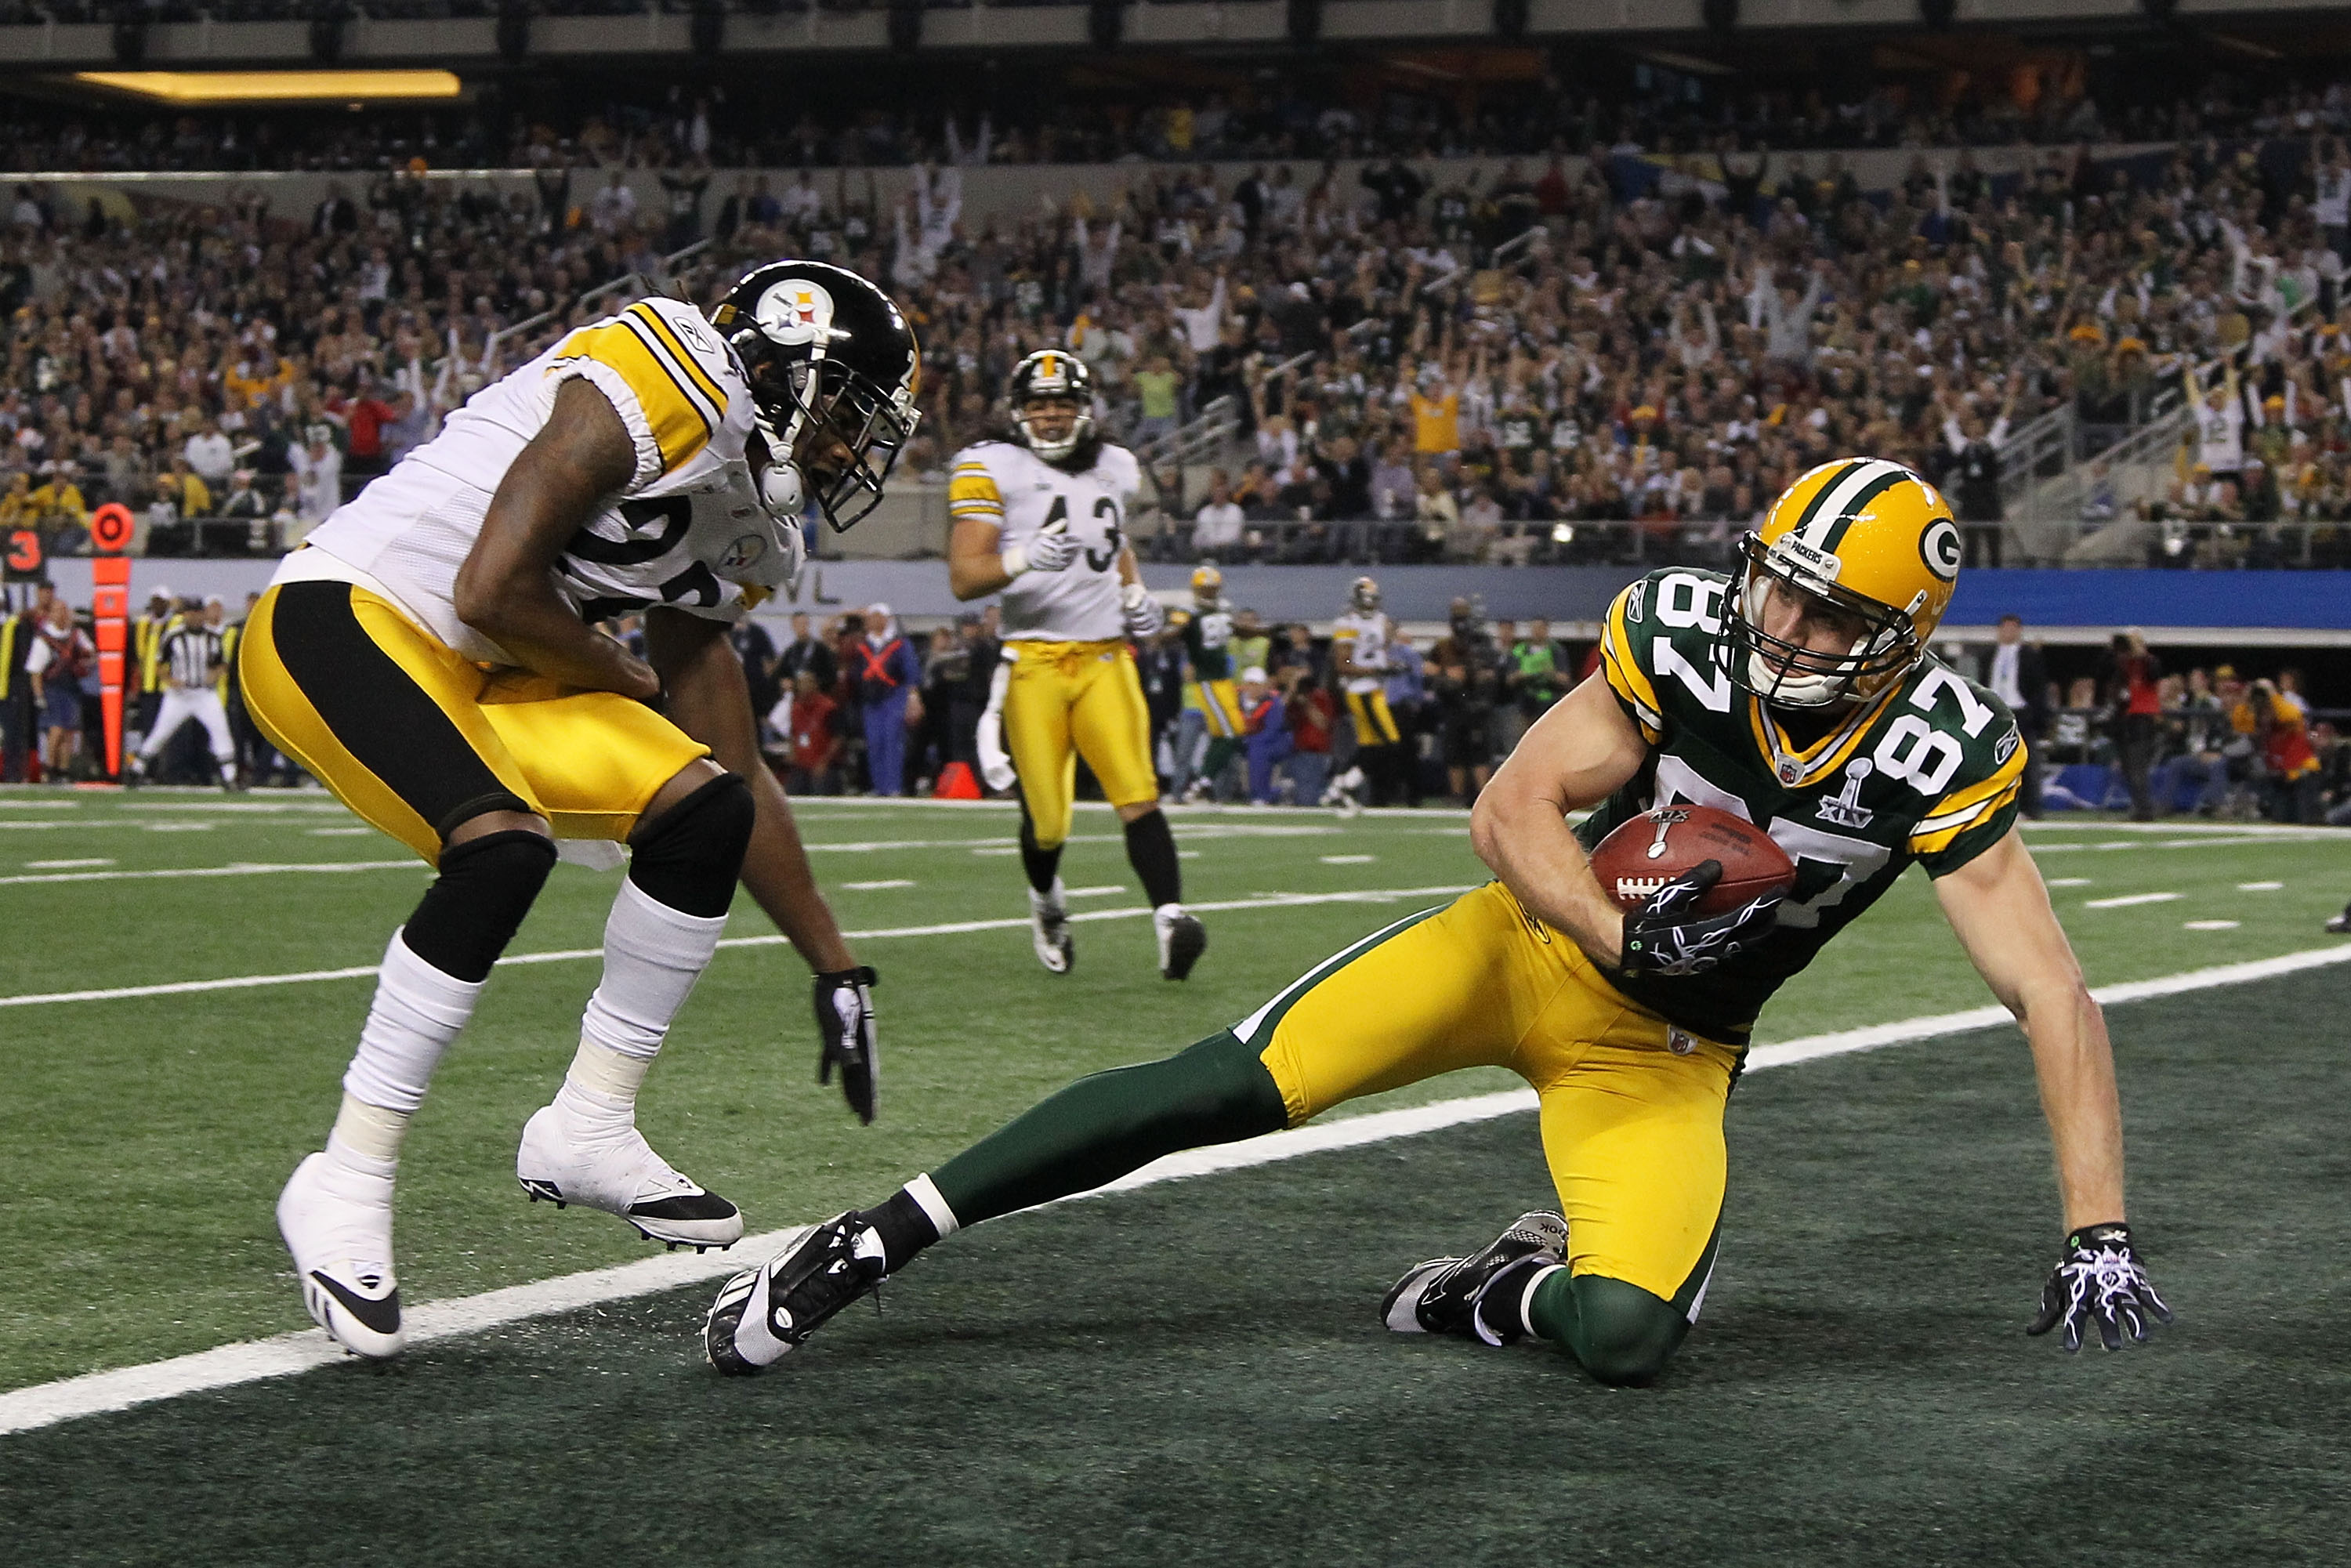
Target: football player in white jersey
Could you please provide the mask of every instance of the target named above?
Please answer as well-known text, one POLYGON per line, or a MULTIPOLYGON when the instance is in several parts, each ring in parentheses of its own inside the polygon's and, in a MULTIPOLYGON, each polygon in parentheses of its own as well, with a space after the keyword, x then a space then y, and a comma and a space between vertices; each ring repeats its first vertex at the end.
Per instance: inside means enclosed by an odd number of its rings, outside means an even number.
POLYGON ((1165 978, 1185 979, 1206 947, 1206 930, 1182 908, 1180 868, 1172 835, 1160 808, 1146 707, 1128 639, 1156 634, 1165 614, 1143 587, 1123 526, 1142 476, 1133 454, 1102 439, 1093 424, 1093 377, 1081 361, 1062 350, 1043 350, 1025 357, 1008 381, 1011 433, 1004 439, 982 441, 956 455, 951 476, 950 584, 958 600, 1002 596, 1003 658, 983 734, 999 733, 1023 802, 1021 852, 1029 883, 1035 951, 1048 971, 1066 974, 1074 957, 1059 863, 1071 827, 1077 757, 1083 756, 1123 823, 1126 850, 1153 908, 1161 972, 1165 978))
POLYGON ((799 570, 803 488, 837 528, 869 511, 913 426, 918 350, 897 307, 862 277, 826 265, 786 260, 752 271, 706 319, 690 305, 653 298, 585 328, 470 400, 436 436, 332 515, 290 556, 251 613, 237 661, 248 711, 267 738, 363 818, 436 866, 438 876, 389 946, 327 1147, 303 1160, 278 1201, 278 1220, 312 1317, 353 1353, 388 1357, 403 1343, 390 1226, 397 1152, 437 1061, 468 1020, 488 975, 550 872, 559 839, 627 842, 633 852, 604 931, 604 967, 564 1085, 523 1130, 516 1173, 529 1197, 604 1210, 668 1245, 730 1246, 744 1229, 739 1211, 652 1152, 633 1122, 638 1087, 719 939, 738 879, 814 969, 821 1081, 839 1066, 852 1109, 872 1120, 873 973, 857 963, 815 886, 781 789, 761 761, 731 624, 799 570), (638 659, 597 623, 643 612, 648 657, 638 659))
POLYGON ((1323 802, 1351 811, 1356 808, 1367 785, 1376 793, 1384 793, 1405 764, 1400 732, 1386 701, 1384 687, 1395 633, 1393 623, 1381 609, 1380 590, 1374 578, 1360 575, 1352 585, 1349 610, 1333 621, 1332 652, 1348 713, 1354 728, 1357 749, 1351 766, 1330 785, 1323 802))

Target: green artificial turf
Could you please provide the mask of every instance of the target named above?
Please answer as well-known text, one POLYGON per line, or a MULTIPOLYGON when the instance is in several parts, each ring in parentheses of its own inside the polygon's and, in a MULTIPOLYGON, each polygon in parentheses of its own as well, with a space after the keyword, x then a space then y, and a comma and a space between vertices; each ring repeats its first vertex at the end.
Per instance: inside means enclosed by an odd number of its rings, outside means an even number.
MULTIPOLYGON (((365 977, 1 1009, 0 1389, 139 1363, 305 1325, 271 1210, 287 1171, 323 1138, 370 989, 365 977), (119 1287, 162 1260, 173 1276, 166 1310, 119 1287)), ((883 1118, 866 1129, 815 1083, 804 967, 779 945, 726 950, 695 993, 642 1103, 647 1135, 681 1166, 742 1204, 755 1230, 822 1217, 939 1161, 1075 1075, 1173 1050, 1222 1028, 1329 953, 1426 898, 1211 912, 1211 952, 1186 985, 1158 979, 1144 919, 1081 923, 1076 972, 1057 980, 1034 966, 1025 929, 862 937, 859 949, 883 974, 883 1118)), ((429 874, 320 797, 0 792, 0 877, 328 862, 392 862, 379 871, 0 883, 0 998, 371 966, 429 874), (47 872, 30 863, 81 860, 112 864, 47 872)), ((511 1176, 518 1128, 559 1082, 597 966, 575 959, 502 968, 472 1028, 443 1065, 403 1160, 397 1236, 403 1292, 413 1302, 461 1295, 644 1256, 648 1246, 608 1217, 526 1205, 511 1176)), ((2136 978, 2321 945, 2317 924, 2351 886, 2351 835, 2339 841, 2164 840, 2088 826, 2035 831, 2049 875, 2092 879, 2055 894, 2093 982, 2136 978), (2179 890, 2178 903, 2087 911, 2084 899, 2179 890), (2231 932, 2184 931, 2189 918, 2239 918, 2231 932), (2245 881, 2283 881, 2278 891, 2238 892, 2245 881)), ((1011 814, 841 800, 802 809, 814 863, 845 926, 867 934, 1024 915, 1011 814)), ((1468 884, 1483 879, 1458 817, 1235 811, 1178 815, 1190 898, 1206 902, 1468 884)), ((1767 1040, 1983 1005, 1989 999, 1915 873, 1775 1003, 1758 1035, 1767 1040)), ((517 955, 594 948, 617 874, 561 866, 516 942, 517 955)), ((1141 908, 1113 819, 1082 811, 1063 872, 1081 908, 1141 908)), ((1379 1100, 1385 1106, 1510 1086, 1506 1074, 1479 1072, 1435 1081, 1379 1100)), ((729 928, 739 938, 772 929, 745 903, 729 928)), ((2116 1025, 2125 1062, 2136 1052, 2135 1022, 2116 1025)))
MULTIPOLYGON (((0 1506, 10 1563, 684 1562, 942 1563, 2274 1563, 2341 1562, 2351 1492, 2343 1414, 2351 1382, 2340 1260, 2351 1240, 2340 1118, 2339 969, 2119 1008, 2137 1229, 2180 1320, 2149 1346, 2070 1358, 2020 1333, 2058 1239, 2045 1142, 2023 1053, 2002 1030, 1750 1074, 1731 1102, 1732 1179, 1719 1265, 1699 1327, 1656 1388, 1605 1390, 1543 1346, 1496 1351, 1384 1333, 1375 1317, 1381 1290, 1416 1258, 1476 1244, 1548 1190, 1530 1115, 1056 1207, 957 1236, 765 1378, 724 1381, 699 1364, 694 1329, 708 1289, 648 1297, 421 1348, 391 1368, 352 1364, 0 1439, 0 1506)), ((151 1318, 179 1283, 152 1254, 120 1290, 151 1318)))

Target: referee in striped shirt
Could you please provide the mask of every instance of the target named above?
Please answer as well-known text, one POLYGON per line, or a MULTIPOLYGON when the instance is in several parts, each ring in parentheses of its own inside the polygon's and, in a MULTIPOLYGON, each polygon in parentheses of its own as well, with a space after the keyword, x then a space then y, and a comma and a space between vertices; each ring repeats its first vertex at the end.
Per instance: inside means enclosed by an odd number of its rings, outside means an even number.
POLYGON ((167 626, 158 642, 157 664, 164 684, 160 712, 142 746, 131 761, 127 783, 143 782, 149 767, 181 727, 191 720, 201 724, 206 732, 223 788, 233 790, 237 788, 234 744, 220 688, 225 664, 223 632, 193 609, 167 626))

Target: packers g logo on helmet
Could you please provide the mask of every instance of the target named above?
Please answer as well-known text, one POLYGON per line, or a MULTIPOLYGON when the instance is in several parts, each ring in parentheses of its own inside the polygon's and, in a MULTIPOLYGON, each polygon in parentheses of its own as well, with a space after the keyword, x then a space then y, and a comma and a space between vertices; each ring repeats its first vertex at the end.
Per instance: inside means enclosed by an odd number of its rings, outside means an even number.
POLYGON ((1220 600, 1223 582, 1221 571, 1214 565, 1201 565, 1191 574, 1191 587, 1196 601, 1203 606, 1213 605, 1220 600))
POLYGON ((1802 476, 1774 503, 1761 529, 1740 541, 1744 574, 1729 607, 1729 653, 1731 679, 1770 703, 1799 707, 1824 706, 1850 696, 1867 699, 1900 678, 1917 662, 1949 604, 1963 551, 1949 506, 1934 487, 1907 466, 1882 459, 1849 458, 1821 465, 1802 476), (1845 653, 1825 653, 1771 634, 1762 626, 1765 599, 1773 582, 1817 597, 1858 618, 1866 629, 1845 653))

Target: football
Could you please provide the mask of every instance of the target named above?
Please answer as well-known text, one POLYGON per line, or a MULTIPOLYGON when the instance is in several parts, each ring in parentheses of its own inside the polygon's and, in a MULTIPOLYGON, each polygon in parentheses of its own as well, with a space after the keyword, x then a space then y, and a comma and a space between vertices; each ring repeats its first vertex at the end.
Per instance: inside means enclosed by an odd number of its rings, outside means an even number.
POLYGON ((1617 826, 1590 854, 1593 870, 1612 898, 1627 912, 1637 908, 1662 886, 1709 859, 1721 862, 1722 877, 1698 904, 1695 914, 1710 915, 1730 912, 1768 892, 1789 890, 1796 877, 1796 866, 1779 844, 1755 825, 1729 812, 1703 805, 1678 804, 1653 809, 1617 826))

